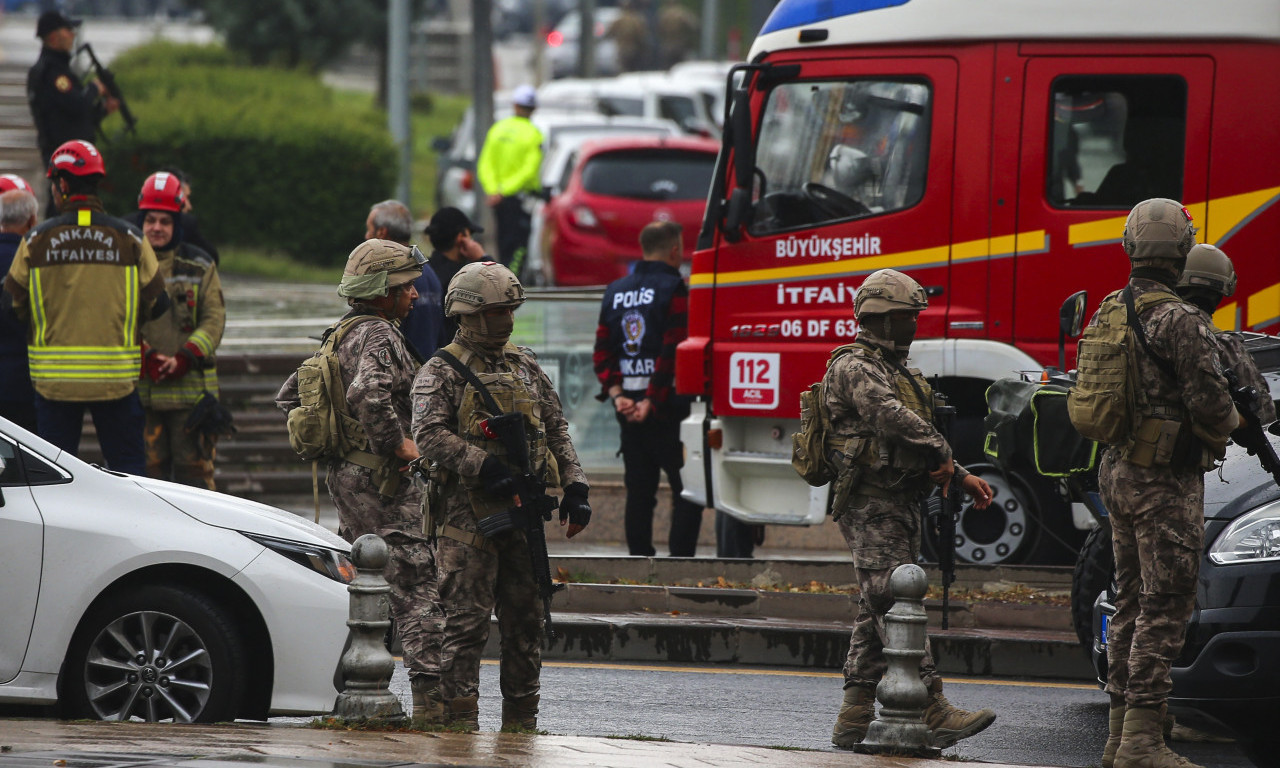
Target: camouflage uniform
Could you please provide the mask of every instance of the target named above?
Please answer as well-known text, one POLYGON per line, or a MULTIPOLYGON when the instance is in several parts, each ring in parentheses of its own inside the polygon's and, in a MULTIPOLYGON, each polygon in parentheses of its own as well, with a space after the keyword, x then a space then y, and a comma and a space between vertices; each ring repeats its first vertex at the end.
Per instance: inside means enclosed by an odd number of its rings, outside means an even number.
POLYGON ((1224 369, 1234 371, 1241 385, 1254 388, 1260 395, 1257 401, 1261 424, 1265 425, 1278 419, 1274 401, 1269 394, 1269 387, 1259 371, 1256 364, 1244 345, 1242 336, 1234 332, 1217 331, 1217 339, 1222 348, 1221 362, 1224 369))
MULTIPOLYGON (((1193 609, 1203 537, 1203 471, 1212 464, 1204 459, 1205 450, 1197 444, 1185 457, 1176 456, 1173 464, 1140 466, 1132 461, 1129 446, 1110 446, 1104 453, 1099 472, 1100 491, 1111 520, 1117 584, 1116 614, 1108 626, 1108 691, 1117 701, 1122 695, 1128 707, 1159 708, 1171 691, 1170 666, 1181 650, 1186 626, 1193 609)), ((1210 443, 1224 444, 1238 419, 1219 365, 1224 353, 1211 324, 1200 310, 1180 302, 1168 302, 1149 308, 1141 319, 1151 350, 1171 363, 1178 377, 1172 381, 1137 343, 1133 345, 1139 401, 1147 403, 1144 413, 1160 408, 1166 415, 1195 425, 1198 433, 1210 443)), ((1136 276, 1129 281, 1135 302, 1147 292, 1172 290, 1156 280, 1136 276)))
MULTIPOLYGON (((477 518, 464 485, 475 480, 488 453, 459 436, 458 414, 467 385, 462 375, 441 358, 433 357, 418 373, 413 385, 413 437, 424 457, 440 464, 449 474, 441 495, 441 509, 432 511, 433 525, 450 527, 436 539, 440 605, 444 615, 441 651, 441 694, 447 704, 478 697, 480 658, 489 634, 491 612, 497 616, 501 638, 500 685, 504 702, 531 699, 539 694, 543 613, 523 532, 517 530, 492 539, 479 537, 477 518)), ((468 341, 460 334, 454 341, 475 355, 469 364, 476 373, 515 372, 539 403, 548 449, 559 468, 558 486, 586 483, 556 391, 530 351, 508 344, 498 353, 468 341)))
MULTIPOLYGON (((339 534, 349 542, 369 532, 385 538, 391 555, 384 574, 391 586, 391 609, 403 648, 405 664, 411 677, 439 677, 440 612, 436 587, 434 554, 422 532, 422 490, 405 476, 391 498, 379 492, 382 478, 376 470, 342 459, 329 461, 326 484, 339 515, 339 534)), ((394 453, 407 435, 410 418, 410 389, 419 364, 396 327, 387 321, 371 320, 354 325, 339 344, 337 352, 350 415, 359 420, 369 441, 370 452, 379 457, 390 457, 392 473, 400 463, 394 453)), ((296 372, 279 392, 275 402, 287 412, 298 405, 296 372)))

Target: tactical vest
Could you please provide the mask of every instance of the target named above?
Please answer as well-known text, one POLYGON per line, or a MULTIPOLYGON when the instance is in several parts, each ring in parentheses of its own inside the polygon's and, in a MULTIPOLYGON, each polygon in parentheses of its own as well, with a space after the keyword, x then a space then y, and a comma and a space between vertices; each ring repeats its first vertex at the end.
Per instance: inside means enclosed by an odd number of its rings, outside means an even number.
MULTIPOLYGON (((871 469, 891 468, 908 472, 928 471, 928 457, 920 451, 901 450, 890 444, 878 440, 874 429, 869 421, 860 417, 854 425, 853 434, 845 443, 844 452, 853 462, 871 469)), ((852 344, 851 354, 893 371, 895 396, 902 405, 929 423, 933 425, 935 398, 931 387, 918 369, 898 366, 886 359, 882 349, 865 343, 852 344)))
MULTIPOLYGON (((542 402, 521 377, 515 366, 507 357, 512 353, 520 354, 514 345, 508 344, 504 349, 499 371, 484 372, 478 354, 456 343, 452 343, 443 348, 473 372, 503 413, 521 413, 525 418, 525 427, 529 442, 530 467, 535 474, 544 478, 555 477, 553 461, 550 457, 542 417, 542 402)), ((457 415, 459 436, 488 454, 502 458, 514 475, 524 472, 516 461, 507 459, 507 452, 501 441, 486 436, 483 423, 492 416, 483 396, 472 384, 466 383, 457 415)), ((462 482, 477 518, 484 518, 511 508, 511 500, 494 496, 481 488, 477 478, 464 478, 462 482)))

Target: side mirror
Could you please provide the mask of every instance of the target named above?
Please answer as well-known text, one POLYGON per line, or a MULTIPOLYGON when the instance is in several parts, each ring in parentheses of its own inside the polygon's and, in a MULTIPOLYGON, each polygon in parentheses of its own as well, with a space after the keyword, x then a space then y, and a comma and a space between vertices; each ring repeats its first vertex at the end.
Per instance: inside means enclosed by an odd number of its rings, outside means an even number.
POLYGON ((1073 294, 1066 299, 1060 309, 1059 317, 1060 321, 1058 345, 1059 357, 1059 371, 1065 372, 1065 344, 1068 337, 1074 338, 1080 335, 1083 328, 1085 311, 1087 303, 1087 291, 1082 290, 1073 294))

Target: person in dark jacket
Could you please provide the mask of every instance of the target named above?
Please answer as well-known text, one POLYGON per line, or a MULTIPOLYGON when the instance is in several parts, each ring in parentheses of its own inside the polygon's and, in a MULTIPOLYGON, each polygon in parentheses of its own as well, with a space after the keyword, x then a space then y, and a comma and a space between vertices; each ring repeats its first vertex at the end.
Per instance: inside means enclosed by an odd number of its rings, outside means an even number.
MULTIPOLYGON (((440 330, 443 323, 443 288, 435 272, 425 268, 414 283, 419 298, 414 300, 412 311, 400 322, 400 330, 413 349, 422 360, 429 359, 439 345, 440 330)), ((413 223, 411 214, 407 206, 396 200, 386 200, 373 205, 366 220, 365 239, 381 239, 390 240, 406 246, 411 246, 412 228, 413 223)))
MULTIPOLYGON (((454 207, 446 207, 438 210, 431 218, 425 230, 433 249, 428 265, 438 278, 443 290, 447 292, 451 280, 463 266, 469 263, 484 260, 484 250, 471 236, 485 231, 471 222, 464 212, 454 207)), ((437 346, 444 346, 452 342, 458 330, 457 317, 446 317, 442 307, 440 313, 441 319, 440 332, 437 346)))
MULTIPOLYGON (((34 405, 34 392, 29 375, 26 325, 7 312, 0 312, 0 417, 5 418, 34 433, 36 429, 34 405)), ((0 271, 7 272, 23 236, 37 223, 38 203, 29 185, 19 177, 6 174, 0 180, 0 225, 0 271)))
POLYGON ((660 472, 665 473, 672 492, 672 519, 668 543, 672 557, 694 557, 701 523, 702 507, 681 497, 683 452, 679 437, 679 424, 691 412, 688 398, 674 395, 675 348, 687 335, 687 288, 678 268, 683 258, 681 226, 673 222, 652 222, 641 231, 640 242, 643 256, 633 273, 608 285, 603 298, 593 357, 594 368, 603 390, 598 398, 612 400, 621 429, 626 499, 624 526, 630 555, 653 556, 652 527, 660 472))

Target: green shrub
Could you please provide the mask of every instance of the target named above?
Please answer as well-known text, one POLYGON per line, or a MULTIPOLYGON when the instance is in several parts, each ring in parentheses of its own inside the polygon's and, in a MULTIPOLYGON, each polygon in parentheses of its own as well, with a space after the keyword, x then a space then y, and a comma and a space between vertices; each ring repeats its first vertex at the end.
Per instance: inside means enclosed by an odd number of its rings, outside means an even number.
POLYGON ((110 67, 117 75, 144 69, 153 69, 180 68, 194 66, 232 66, 238 63, 237 57, 220 44, 214 43, 200 45, 157 40, 124 51, 112 60, 110 67))
POLYGON ((299 71, 199 64, 175 68, 166 57, 136 52, 118 74, 138 123, 136 135, 113 131, 116 119, 105 125, 114 138, 102 146, 108 174, 102 193, 107 210, 119 214, 136 210, 137 194, 145 177, 164 165, 177 165, 193 178, 193 201, 204 234, 214 243, 283 251, 304 262, 323 265, 341 264, 361 236, 369 205, 390 195, 395 179, 395 148, 382 120, 373 110, 335 109, 331 91, 316 79, 299 71), (156 63, 135 66, 134 61, 156 63))

